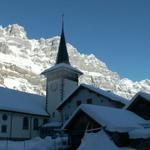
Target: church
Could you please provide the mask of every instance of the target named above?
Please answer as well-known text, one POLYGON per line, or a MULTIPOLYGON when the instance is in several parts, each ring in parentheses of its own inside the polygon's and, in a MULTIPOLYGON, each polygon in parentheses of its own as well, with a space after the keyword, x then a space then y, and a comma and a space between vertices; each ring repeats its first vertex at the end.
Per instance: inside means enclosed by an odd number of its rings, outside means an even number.
POLYGON ((65 123, 74 113, 81 104, 87 104, 111 107, 120 109, 124 107, 128 102, 128 100, 109 91, 106 91, 89 85, 83 84, 79 85, 79 78, 83 73, 78 69, 73 67, 70 63, 65 39, 63 23, 62 24, 62 28, 59 46, 55 65, 54 66, 43 71, 41 74, 45 76, 46 80, 46 96, 43 96, 22 92, 6 88, 0 87, 0 139, 22 140, 29 139, 34 138, 32 137, 40 136, 40 130, 46 125, 51 127, 57 125, 61 128, 65 123))

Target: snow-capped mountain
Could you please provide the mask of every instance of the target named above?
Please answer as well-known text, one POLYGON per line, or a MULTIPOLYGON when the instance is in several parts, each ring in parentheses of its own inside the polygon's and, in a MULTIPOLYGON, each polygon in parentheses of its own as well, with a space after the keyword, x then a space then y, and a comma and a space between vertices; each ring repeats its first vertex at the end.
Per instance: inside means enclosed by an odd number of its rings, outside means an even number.
MULTIPOLYGON (((45 81, 44 77, 40 76, 40 73, 47 68, 52 66, 55 62, 59 41, 59 37, 55 37, 47 39, 42 38, 38 40, 32 39, 28 39, 26 32, 22 26, 15 24, 4 28, 0 26, 0 85, 6 87, 28 92, 41 94, 45 94, 45 81)), ((135 93, 141 90, 145 91, 150 92, 150 80, 143 80, 139 82, 133 82, 127 78, 121 79, 117 73, 109 70, 105 63, 99 60, 92 54, 90 55, 80 54, 77 49, 72 46, 71 44, 67 44, 71 64, 75 67, 81 70, 85 74, 80 77, 80 83, 85 83, 94 85, 101 88, 107 89, 114 92, 127 98, 131 98, 135 93)))

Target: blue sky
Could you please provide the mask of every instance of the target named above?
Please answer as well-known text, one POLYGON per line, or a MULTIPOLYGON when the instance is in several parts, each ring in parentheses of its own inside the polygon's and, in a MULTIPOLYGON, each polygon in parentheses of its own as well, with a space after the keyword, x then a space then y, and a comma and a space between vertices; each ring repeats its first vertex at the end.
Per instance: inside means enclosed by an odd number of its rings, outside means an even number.
POLYGON ((92 53, 96 55, 96 57, 105 62, 110 69, 114 71, 119 73, 123 77, 127 77, 135 81, 138 81, 146 78, 150 79, 150 0, 0 0, 0 23, 4 26, 16 23, 24 26, 28 33, 28 37, 37 39, 41 37, 47 38, 58 35, 60 34, 61 26, 61 14, 65 13, 65 30, 66 40, 74 46, 82 53, 88 54, 92 53))

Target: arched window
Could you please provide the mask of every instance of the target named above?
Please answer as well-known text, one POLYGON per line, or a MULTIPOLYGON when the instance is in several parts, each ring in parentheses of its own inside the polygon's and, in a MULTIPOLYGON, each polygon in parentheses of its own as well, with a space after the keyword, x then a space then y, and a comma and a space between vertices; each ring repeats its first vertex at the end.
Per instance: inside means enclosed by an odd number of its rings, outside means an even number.
POLYGON ((38 125, 39 127, 38 123, 38 119, 36 117, 33 122, 33 128, 34 130, 38 130, 38 125))
POLYGON ((4 115, 3 113, 2 118, 5 122, 8 118, 9 117, 5 114, 4 115))
POLYGON ((29 127, 29 121, 28 117, 24 117, 23 120, 23 129, 28 129, 29 127))
POLYGON ((2 125, 1 128, 1 132, 3 133, 7 132, 7 126, 6 125, 2 125))

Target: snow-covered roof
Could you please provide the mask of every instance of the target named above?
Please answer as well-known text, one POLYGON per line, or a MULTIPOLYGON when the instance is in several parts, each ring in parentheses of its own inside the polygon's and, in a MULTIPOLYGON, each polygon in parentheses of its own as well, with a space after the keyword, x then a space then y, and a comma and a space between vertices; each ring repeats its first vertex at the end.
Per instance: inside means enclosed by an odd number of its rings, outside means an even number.
POLYGON ((85 113, 94 120, 101 125, 107 129, 107 130, 112 131, 123 132, 127 132, 131 130, 139 128, 143 128, 142 124, 146 123, 146 121, 140 117, 133 113, 127 110, 123 109, 114 108, 103 106, 94 105, 86 104, 82 104, 73 114, 65 124, 64 123, 63 129, 65 129, 70 122, 79 111, 83 111, 85 113))
POLYGON ((124 108, 127 109, 132 103, 138 99, 138 97, 142 97, 143 98, 147 101, 150 102, 150 93, 148 93, 140 91, 140 92, 137 93, 127 104, 124 108))
POLYGON ((40 74, 48 74, 50 71, 51 73, 56 71, 57 70, 63 70, 61 69, 65 70, 68 70, 73 72, 74 73, 75 73, 79 75, 83 74, 81 71, 75 68, 68 64, 64 63, 59 63, 61 64, 57 64, 52 67, 47 69, 40 74))
POLYGON ((53 122, 49 122, 43 125, 43 127, 61 127, 62 123, 57 121, 51 121, 53 122))
POLYGON ((141 129, 136 129, 132 131, 129 132, 129 137, 132 139, 136 139, 141 138, 145 139, 150 138, 150 128, 143 128, 141 129))
POLYGON ((9 111, 24 113, 37 115, 48 116, 47 112, 45 110, 45 97, 43 96, 27 93, 19 91, 6 88, 0 87, 0 110, 9 111))
POLYGON ((99 88, 97 88, 91 85, 83 84, 82 85, 82 86, 87 88, 99 94, 109 98, 112 100, 120 102, 124 104, 127 104, 128 102, 128 100, 127 99, 113 93, 109 91, 104 90, 99 88))
POLYGON ((71 94, 66 97, 58 106, 57 108, 58 110, 62 107, 63 107, 65 103, 71 100, 70 98, 75 92, 81 88, 85 88, 90 90, 96 93, 112 100, 113 101, 122 102, 120 103, 127 104, 129 100, 126 99, 111 92, 103 90, 99 88, 97 88, 91 85, 84 84, 80 84, 80 86, 79 86, 75 89, 73 90, 71 94))
POLYGON ((137 93, 142 97, 146 99, 146 100, 150 102, 150 93, 142 92, 137 93))

